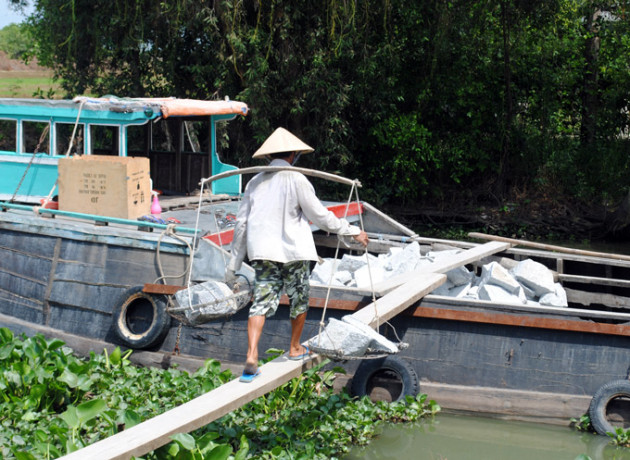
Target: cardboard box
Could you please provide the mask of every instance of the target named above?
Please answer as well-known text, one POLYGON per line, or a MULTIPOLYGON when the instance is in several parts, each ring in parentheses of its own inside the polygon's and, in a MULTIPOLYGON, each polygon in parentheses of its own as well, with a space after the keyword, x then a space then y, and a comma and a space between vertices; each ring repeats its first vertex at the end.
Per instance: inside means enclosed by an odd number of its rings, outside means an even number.
POLYGON ((150 213, 151 201, 151 188, 149 158, 139 157, 120 157, 93 155, 84 155, 77 157, 63 158, 59 160, 58 166, 59 180, 59 209, 63 211, 77 212, 119 218, 134 219, 150 213))

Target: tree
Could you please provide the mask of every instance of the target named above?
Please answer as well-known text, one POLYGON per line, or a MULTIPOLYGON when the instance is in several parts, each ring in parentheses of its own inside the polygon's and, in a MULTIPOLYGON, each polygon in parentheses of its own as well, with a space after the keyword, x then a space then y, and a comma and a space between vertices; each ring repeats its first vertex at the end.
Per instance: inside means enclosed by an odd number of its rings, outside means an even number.
POLYGON ((546 189, 554 196, 566 195, 601 204, 623 196, 630 177, 628 146, 630 71, 628 1, 560 0, 452 0, 383 1, 329 0, 315 2, 308 0, 217 0, 211 3, 188 0, 35 0, 35 12, 29 20, 36 42, 39 61, 55 70, 69 96, 85 92, 126 96, 230 97, 248 102, 253 113, 244 120, 229 124, 224 135, 230 139, 232 163, 248 164, 251 154, 277 126, 284 126, 315 147, 318 154, 304 157, 303 163, 363 179, 365 197, 380 203, 403 200, 409 205, 439 204, 445 208, 455 202, 506 201, 522 191, 546 189))
POLYGON ((26 25, 22 24, 9 24, 0 30, 0 50, 5 52, 11 59, 21 59, 30 57, 34 46, 34 42, 30 34, 26 25))

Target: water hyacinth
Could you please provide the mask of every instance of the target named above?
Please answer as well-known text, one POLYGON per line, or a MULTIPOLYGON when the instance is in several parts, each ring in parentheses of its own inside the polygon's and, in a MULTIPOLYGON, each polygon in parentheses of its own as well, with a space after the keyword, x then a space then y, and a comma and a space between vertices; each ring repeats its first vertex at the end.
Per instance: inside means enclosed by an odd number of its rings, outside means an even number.
MULTIPOLYGON (((131 351, 123 352, 118 348, 110 354, 91 354, 88 359, 77 358, 60 340, 46 340, 42 335, 16 337, 9 329, 0 328, 0 424, 0 456, 22 460, 56 458, 107 437, 186 402, 234 378, 230 371, 222 370, 219 362, 210 359, 193 374, 175 369, 144 368, 133 365, 129 359, 131 351)), ((339 368, 323 371, 320 367, 312 369, 266 395, 192 433, 174 435, 170 443, 146 455, 145 459, 337 458, 355 445, 364 445, 377 434, 380 422, 407 422, 438 413, 439 406, 422 395, 398 403, 372 402, 367 398, 354 399, 345 392, 334 393, 331 387, 339 368)))

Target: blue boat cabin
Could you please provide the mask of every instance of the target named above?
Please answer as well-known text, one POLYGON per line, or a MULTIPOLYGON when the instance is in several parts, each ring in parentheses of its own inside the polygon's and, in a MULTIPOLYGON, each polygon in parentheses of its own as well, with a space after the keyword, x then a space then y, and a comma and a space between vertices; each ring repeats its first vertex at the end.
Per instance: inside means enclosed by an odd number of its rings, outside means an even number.
MULTIPOLYGON (((72 100, 15 99, 0 99, 0 199, 26 203, 36 203, 52 194, 56 196, 57 174, 57 163, 60 158, 70 155, 102 155, 148 157, 153 188, 167 194, 190 194, 198 190, 200 179, 236 168, 221 161, 217 149, 217 127, 219 123, 248 113, 248 107, 243 103, 232 101, 205 101, 169 98, 142 98, 138 99, 78 97, 72 100)), ((240 176, 234 176, 213 183, 212 193, 238 195, 241 189, 240 176)))

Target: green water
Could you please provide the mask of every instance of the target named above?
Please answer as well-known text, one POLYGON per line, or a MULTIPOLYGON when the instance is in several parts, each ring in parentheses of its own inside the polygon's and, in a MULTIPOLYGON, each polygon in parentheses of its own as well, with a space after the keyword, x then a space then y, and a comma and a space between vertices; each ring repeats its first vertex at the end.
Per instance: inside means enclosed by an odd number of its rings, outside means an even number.
POLYGON ((416 425, 399 425, 387 426, 380 437, 374 441, 366 448, 356 449, 347 456, 345 460, 373 459, 384 460, 562 460, 573 460, 581 454, 587 455, 593 460, 630 460, 630 449, 609 445, 610 438, 576 431, 567 427, 563 427, 521 422, 509 422, 486 418, 439 414, 432 420, 428 420, 416 425))

